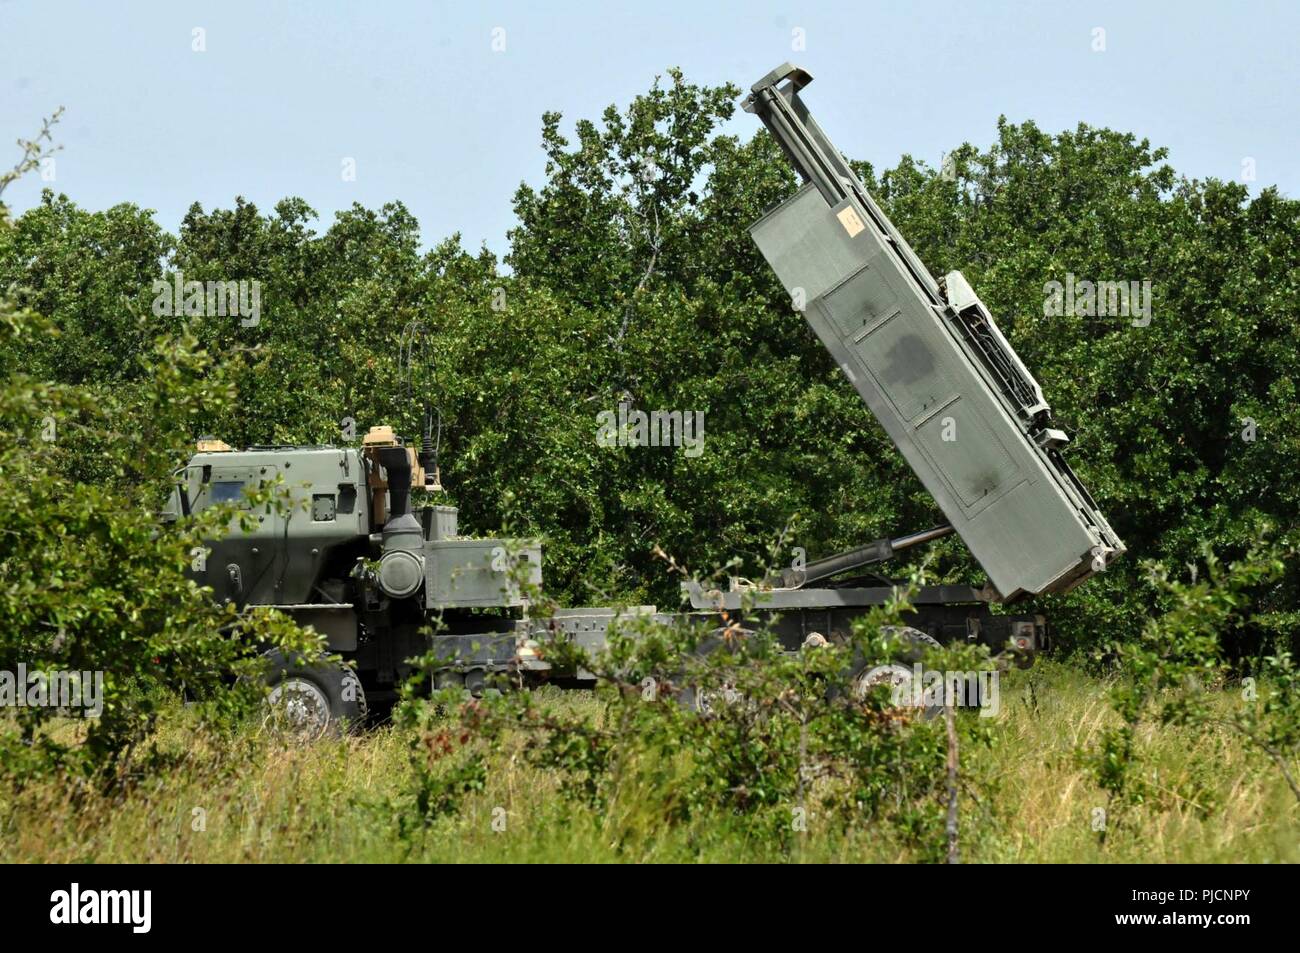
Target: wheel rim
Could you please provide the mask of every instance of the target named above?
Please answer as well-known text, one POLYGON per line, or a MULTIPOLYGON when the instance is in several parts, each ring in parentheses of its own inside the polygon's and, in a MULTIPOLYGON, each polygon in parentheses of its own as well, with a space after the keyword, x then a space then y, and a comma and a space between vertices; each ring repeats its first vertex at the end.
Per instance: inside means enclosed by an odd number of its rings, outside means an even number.
POLYGON ((875 666, 864 671, 854 680, 853 689, 854 696, 858 699, 864 699, 875 689, 882 685, 889 685, 891 693, 890 701, 898 705, 900 693, 906 692, 910 700, 911 688, 915 673, 910 669, 900 664, 884 664, 875 666))
POLYGON ((311 681, 300 677, 288 677, 276 684, 269 694, 267 701, 271 719, 280 727, 293 734, 308 738, 318 737, 324 733, 330 722, 330 703, 322 689, 311 681))
POLYGON ((746 696, 729 683, 725 683, 717 688, 696 688, 694 692, 694 707, 697 712, 703 714, 717 714, 723 709, 744 701, 746 696))

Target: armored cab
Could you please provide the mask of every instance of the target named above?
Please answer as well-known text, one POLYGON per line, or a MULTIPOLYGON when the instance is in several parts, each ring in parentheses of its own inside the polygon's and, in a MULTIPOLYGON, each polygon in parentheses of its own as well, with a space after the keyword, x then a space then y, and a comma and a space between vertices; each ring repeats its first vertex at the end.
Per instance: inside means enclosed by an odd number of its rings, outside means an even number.
POLYGON ((541 552, 536 541, 460 537, 456 507, 433 505, 411 507, 412 489, 432 488, 414 451, 400 442, 388 427, 375 427, 365 436, 361 448, 322 446, 255 446, 237 451, 218 441, 203 441, 187 465, 175 473, 175 484, 163 518, 187 515, 221 502, 240 508, 247 532, 234 519, 230 531, 197 553, 191 567, 196 580, 212 587, 217 598, 239 605, 276 606, 325 635, 332 650, 389 660, 421 653, 417 632, 436 620, 444 630, 467 635, 516 630, 516 620, 458 611, 525 608, 528 588, 541 583, 541 552), (253 505, 248 492, 275 483, 279 479, 278 501, 253 505))

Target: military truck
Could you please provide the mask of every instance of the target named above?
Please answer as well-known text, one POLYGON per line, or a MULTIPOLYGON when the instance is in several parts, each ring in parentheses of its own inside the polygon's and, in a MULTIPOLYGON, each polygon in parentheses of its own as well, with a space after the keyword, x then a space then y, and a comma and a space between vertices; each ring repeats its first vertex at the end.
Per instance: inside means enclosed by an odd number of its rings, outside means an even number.
POLYGON ((330 650, 350 662, 350 668, 272 656, 273 702, 289 691, 294 717, 318 727, 344 719, 360 722, 367 712, 367 697, 390 698, 411 669, 410 659, 425 654, 431 646, 421 631, 436 621, 439 645, 457 664, 448 671, 475 689, 490 671, 506 669, 528 633, 526 590, 541 583, 541 548, 535 541, 461 537, 456 507, 431 504, 412 511, 412 489, 439 489, 435 472, 427 473, 419 455, 385 426, 375 426, 364 436, 360 447, 264 445, 235 450, 219 440, 203 439, 188 464, 175 472, 175 484, 162 517, 168 521, 220 503, 250 508, 249 491, 278 483, 281 498, 258 508, 252 532, 234 532, 211 542, 191 569, 195 578, 212 587, 216 598, 243 606, 275 607, 323 636, 330 650))
MULTIPOLYGON (((948 524, 888 538, 774 573, 756 582, 733 578, 725 590, 683 583, 690 611, 660 614, 652 605, 623 610, 665 621, 772 630, 787 648, 842 639, 856 618, 893 597, 895 585, 871 569, 911 548, 956 532, 990 577, 985 584, 922 587, 908 621, 912 638, 933 642, 978 641, 1025 661, 1048 644, 1043 616, 990 611, 990 604, 1067 590, 1104 568, 1125 549, 1061 454, 1067 436, 1054 426, 1043 393, 960 271, 936 282, 812 119, 798 94, 812 77, 786 63, 756 83, 743 106, 761 119, 805 181, 801 189, 751 227, 752 236, 810 325, 942 509, 948 524)), ((412 503, 412 491, 440 489, 427 429, 419 453, 385 426, 372 427, 359 446, 256 446, 238 450, 206 440, 177 475, 167 514, 171 519, 220 502, 249 506, 245 490, 280 478, 292 505, 257 512, 255 530, 217 540, 194 574, 221 598, 243 606, 275 606, 320 633, 351 668, 273 656, 272 692, 307 729, 364 717, 368 698, 390 700, 419 657, 432 650, 440 662, 434 683, 480 690, 494 673, 510 672, 522 680, 561 677, 583 684, 590 673, 553 671, 538 643, 560 634, 587 648, 599 648, 619 613, 606 607, 567 608, 544 620, 530 619, 528 594, 542 584, 542 552, 537 541, 462 537, 456 507, 412 503)))

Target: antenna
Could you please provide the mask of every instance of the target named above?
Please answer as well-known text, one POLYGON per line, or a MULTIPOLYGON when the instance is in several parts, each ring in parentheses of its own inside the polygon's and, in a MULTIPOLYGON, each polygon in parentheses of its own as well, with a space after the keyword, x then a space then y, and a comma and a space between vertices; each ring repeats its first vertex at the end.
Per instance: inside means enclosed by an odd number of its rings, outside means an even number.
POLYGON ((399 370, 405 400, 409 403, 415 399, 416 384, 414 379, 419 371, 427 371, 427 378, 420 381, 422 409, 421 448, 418 454, 419 463, 425 474, 425 490, 438 491, 442 490, 438 458, 440 449, 442 421, 440 408, 434 406, 429 395, 435 375, 435 367, 428 341, 428 330, 422 321, 413 318, 403 329, 399 344, 399 370))

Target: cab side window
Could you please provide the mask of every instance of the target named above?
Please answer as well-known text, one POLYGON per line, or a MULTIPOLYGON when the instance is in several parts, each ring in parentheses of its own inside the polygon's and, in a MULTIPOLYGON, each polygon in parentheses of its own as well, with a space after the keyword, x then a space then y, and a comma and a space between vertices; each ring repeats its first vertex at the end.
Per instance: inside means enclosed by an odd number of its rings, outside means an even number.
POLYGON ((211 482, 208 487, 210 495, 209 500, 212 504, 227 503, 239 503, 244 502, 244 485, 243 481, 225 480, 211 482))

